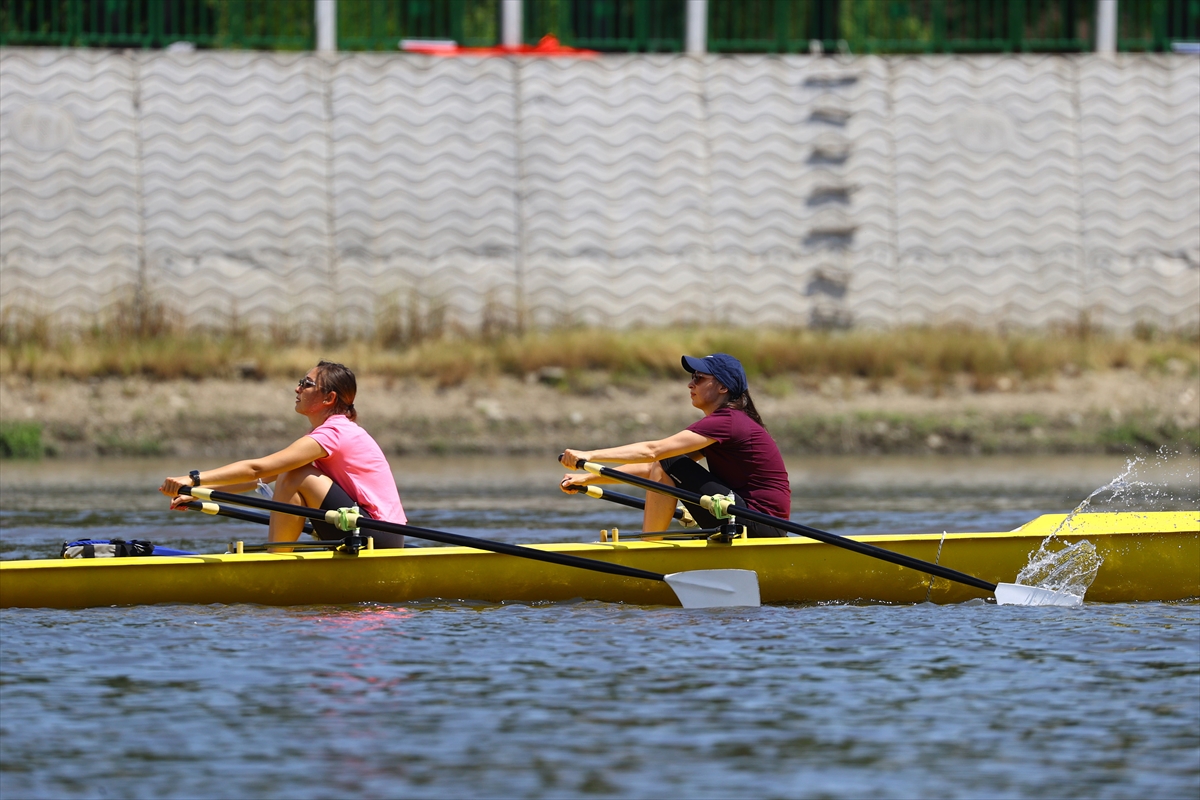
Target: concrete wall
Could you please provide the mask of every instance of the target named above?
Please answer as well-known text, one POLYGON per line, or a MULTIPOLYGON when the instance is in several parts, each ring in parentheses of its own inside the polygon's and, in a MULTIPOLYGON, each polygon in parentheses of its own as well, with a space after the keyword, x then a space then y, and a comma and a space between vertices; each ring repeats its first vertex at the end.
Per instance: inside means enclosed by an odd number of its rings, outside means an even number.
POLYGON ((330 56, 227 52, 121 54, 95 50, 6 49, 0 52, 0 311, 86 322, 141 288, 144 295, 171 303, 194 324, 334 324, 357 331, 441 314, 460 325, 585 322, 619 325, 711 319, 739 323, 894 325, 950 322, 1037 325, 1080 318, 1123 329, 1141 320, 1170 328, 1200 324, 1200 60, 1187 56, 853 58, 612 56, 591 61, 479 59, 357 54, 330 56))

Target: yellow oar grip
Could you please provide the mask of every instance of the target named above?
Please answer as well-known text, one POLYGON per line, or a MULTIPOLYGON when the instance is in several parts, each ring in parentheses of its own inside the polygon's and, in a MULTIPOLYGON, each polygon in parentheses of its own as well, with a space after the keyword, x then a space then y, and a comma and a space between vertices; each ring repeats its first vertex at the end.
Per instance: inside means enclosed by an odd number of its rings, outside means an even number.
POLYGON ((603 465, 588 461, 582 464, 582 469, 598 476, 602 474, 603 465))
POLYGON ((202 500, 211 500, 212 489, 201 487, 190 487, 190 493, 192 497, 202 500))
POLYGON ((200 510, 204 513, 211 515, 216 515, 220 513, 221 508, 218 504, 210 502, 202 502, 200 510))
POLYGON ((597 499, 602 499, 604 495, 603 489, 597 486, 586 486, 586 494, 591 497, 597 499))

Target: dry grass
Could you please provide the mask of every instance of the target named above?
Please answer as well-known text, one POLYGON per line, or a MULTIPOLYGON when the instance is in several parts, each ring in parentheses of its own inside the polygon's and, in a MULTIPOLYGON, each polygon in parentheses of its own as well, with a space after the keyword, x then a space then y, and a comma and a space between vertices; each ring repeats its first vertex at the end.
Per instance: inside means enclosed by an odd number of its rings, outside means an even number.
POLYGON ((186 333, 165 324, 139 328, 99 327, 84 332, 56 333, 46 328, 5 326, 0 337, 0 375, 43 379, 141 375, 156 379, 300 375, 321 357, 342 361, 362 375, 419 376, 451 387, 472 376, 544 374, 570 382, 573 376, 599 372, 617 380, 679 375, 679 355, 729 352, 742 360, 751 376, 767 381, 778 376, 859 377, 875 384, 895 382, 914 390, 965 382, 984 392, 1007 380, 1034 381, 1058 374, 1118 368, 1190 374, 1200 371, 1200 343, 1195 334, 1165 334, 1142 328, 1135 336, 1120 337, 1086 329, 997 333, 965 328, 910 328, 887 331, 862 330, 826 332, 803 329, 757 329, 714 327, 685 327, 634 330, 574 329, 491 337, 442 334, 407 344, 396 339, 319 344, 301 343, 269 333, 186 333))

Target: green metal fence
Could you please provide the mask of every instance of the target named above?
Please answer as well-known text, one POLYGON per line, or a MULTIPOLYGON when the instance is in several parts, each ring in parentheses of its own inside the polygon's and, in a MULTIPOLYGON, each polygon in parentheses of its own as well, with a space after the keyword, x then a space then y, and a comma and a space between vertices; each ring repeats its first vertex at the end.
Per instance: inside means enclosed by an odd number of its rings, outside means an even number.
POLYGON ((564 45, 607 52, 678 52, 682 50, 686 15, 685 0, 525 0, 523 8, 524 38, 527 44, 536 44, 545 34, 555 34, 564 45))
MULTIPOLYGON (((857 53, 1068 52, 1093 50, 1096 0, 708 0, 708 49, 717 53, 786 53, 839 50, 857 53)), ((307 50, 315 45, 314 0, 0 0, 0 45, 32 45, 154 48, 185 40, 199 47, 307 50)), ((524 40, 533 45, 545 34, 555 34, 566 45, 611 52, 679 52, 683 49, 687 0, 524 0, 524 40)), ((395 51, 403 39, 444 39, 468 46, 494 46, 500 39, 500 0, 337 0, 338 49, 395 51)), ((1118 49, 1129 51, 1170 51, 1178 42, 1200 42, 1200 0, 1118 0, 1118 49)))
POLYGON ((452 40, 463 46, 488 47, 498 44, 500 28, 500 0, 338 0, 337 36, 339 49, 396 51, 400 42, 407 39, 452 40))
POLYGON ((841 34, 852 53, 906 52, 925 53, 1055 51, 1084 51, 1092 49, 1094 0, 868 0, 845 5, 841 20, 841 34))
POLYGON ((1118 7, 1118 49, 1124 51, 1170 51, 1177 42, 1200 43, 1200 0, 1120 0, 1118 7))
POLYGON ((941 53, 964 52, 1090 51, 1094 35, 1093 14, 1095 0, 709 0, 709 49, 713 52, 798 52, 811 50, 815 42, 824 50, 847 50, 853 53, 941 53))
POLYGON ((814 41, 821 42, 823 49, 836 49, 839 37, 838 24, 840 4, 837 0, 710 0, 708 26, 708 49, 712 52, 750 52, 783 53, 810 52, 814 41))
POLYGON ((314 0, 0 0, 0 45, 36 45, 152 48, 165 46, 178 41, 192 42, 199 47, 292 50, 308 50, 314 47, 314 0))

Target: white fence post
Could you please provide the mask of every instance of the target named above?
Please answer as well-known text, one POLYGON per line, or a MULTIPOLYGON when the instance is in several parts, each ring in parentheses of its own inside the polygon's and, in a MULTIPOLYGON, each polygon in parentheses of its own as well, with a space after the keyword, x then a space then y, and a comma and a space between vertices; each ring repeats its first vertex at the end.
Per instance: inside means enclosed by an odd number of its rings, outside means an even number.
POLYGON ((708 4, 707 0, 688 0, 686 8, 686 35, 685 44, 687 53, 693 55, 702 55, 707 52, 707 16, 708 4))
POLYGON ((522 10, 523 0, 501 0, 502 4, 501 23, 501 45, 511 48, 518 47, 522 42, 522 10))
POLYGON ((1097 54, 1114 55, 1117 50, 1118 0, 1096 0, 1096 50, 1097 54))
POLYGON ((315 0, 316 48, 318 52, 337 52, 337 37, 336 33, 337 17, 337 0, 315 0))

